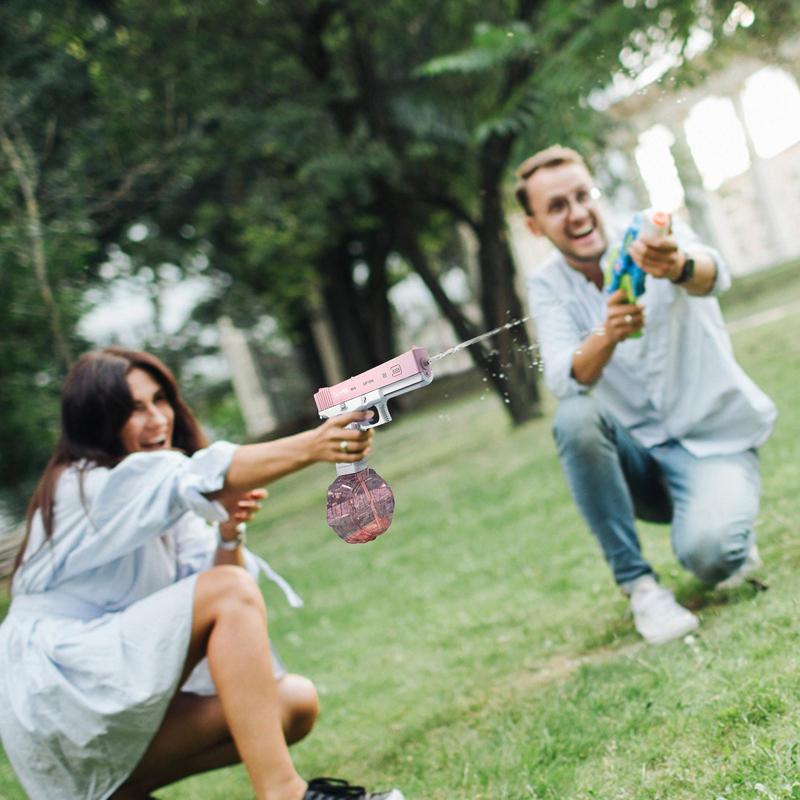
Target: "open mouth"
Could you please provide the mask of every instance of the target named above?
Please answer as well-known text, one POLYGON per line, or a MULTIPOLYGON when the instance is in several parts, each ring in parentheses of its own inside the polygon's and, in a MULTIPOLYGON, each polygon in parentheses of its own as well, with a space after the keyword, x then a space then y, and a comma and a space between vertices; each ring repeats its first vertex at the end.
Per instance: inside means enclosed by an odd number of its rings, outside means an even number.
POLYGON ((141 449, 146 451, 163 449, 167 447, 167 439, 165 435, 149 442, 145 442, 141 443, 141 449))
POLYGON ((595 231, 595 226, 590 224, 577 231, 568 232, 568 237, 576 241, 588 239, 595 231))

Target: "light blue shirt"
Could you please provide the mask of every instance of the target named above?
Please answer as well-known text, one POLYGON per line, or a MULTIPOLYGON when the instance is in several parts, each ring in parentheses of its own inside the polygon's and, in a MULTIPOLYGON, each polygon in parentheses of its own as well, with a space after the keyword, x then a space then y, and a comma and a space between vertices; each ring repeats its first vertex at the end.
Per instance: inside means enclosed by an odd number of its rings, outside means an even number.
POLYGON ((599 380, 592 387, 578 383, 572 375, 572 358, 590 332, 601 328, 605 320, 607 295, 556 253, 527 281, 529 305, 536 327, 547 387, 560 399, 579 393, 591 392, 643 445, 650 447, 668 440, 678 440, 691 454, 700 457, 741 452, 762 445, 772 431, 777 413, 773 402, 751 380, 736 362, 716 296, 732 284, 729 270, 717 252, 701 245, 694 233, 685 226, 676 225, 676 235, 682 249, 706 250, 717 264, 717 278, 711 295, 697 297, 664 279, 647 276, 644 293, 639 300, 645 310, 645 327, 641 338, 630 338, 617 345, 599 380))
MULTIPOLYGON (((126 779, 150 743, 179 684, 191 635, 195 585, 198 574, 214 564, 217 530, 208 523, 228 518, 224 508, 204 496, 221 489, 236 446, 220 441, 188 458, 175 451, 131 454, 112 469, 75 464, 62 472, 55 490, 53 538, 46 541, 40 513, 34 517, 25 557, 14 578, 12 606, 0 629, 0 735, 5 750, 28 796, 35 800, 104 800, 126 779)), ((301 605, 300 597, 261 558, 245 551, 246 565, 253 576, 262 570, 282 587, 292 605, 301 605)), ((208 694, 215 689, 202 660, 183 689, 208 694)))

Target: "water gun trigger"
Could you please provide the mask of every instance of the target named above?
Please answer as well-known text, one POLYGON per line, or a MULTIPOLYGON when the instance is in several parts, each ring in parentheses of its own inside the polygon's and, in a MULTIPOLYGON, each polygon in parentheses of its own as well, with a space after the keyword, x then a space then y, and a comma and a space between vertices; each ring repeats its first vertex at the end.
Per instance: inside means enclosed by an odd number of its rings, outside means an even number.
POLYGON ((617 289, 621 289, 625 295, 627 303, 635 303, 636 297, 632 278, 630 274, 626 272, 620 275, 619 277, 617 289))
POLYGON ((355 424, 361 430, 366 430, 390 422, 392 417, 388 409, 388 401, 378 402, 363 410, 369 411, 373 416, 355 424))

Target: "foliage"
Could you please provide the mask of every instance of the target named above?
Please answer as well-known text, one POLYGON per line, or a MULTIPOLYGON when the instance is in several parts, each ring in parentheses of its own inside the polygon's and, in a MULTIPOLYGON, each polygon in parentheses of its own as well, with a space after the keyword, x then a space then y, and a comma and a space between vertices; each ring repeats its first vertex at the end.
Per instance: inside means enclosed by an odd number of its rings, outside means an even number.
MULTIPOLYGON (((53 360, 52 319, 57 312, 72 352, 85 346, 73 332, 86 303, 85 287, 109 280, 108 254, 122 253, 130 275, 150 279, 152 303, 159 306, 165 273, 207 278, 210 294, 175 338, 158 331, 148 344, 175 365, 208 349, 198 334, 221 313, 246 326, 269 313, 302 349, 313 384, 324 379, 310 329, 321 310, 332 319, 345 367, 354 373, 392 355, 394 342, 387 292, 402 270, 418 270, 460 340, 522 313, 505 227, 509 173, 516 159, 557 139, 595 156, 601 151, 607 122, 587 100, 619 71, 638 75, 667 51, 680 59, 694 25, 700 25, 727 49, 748 39, 775 42, 796 22, 795 4, 774 0, 760 5, 753 28, 729 30, 733 1, 704 5, 689 1, 521 0, 369 3, 365 0, 249 0, 233 5, 227 0, 141 2, 8 0, 0 8, 0 127, 18 139, 37 186, 47 271, 57 302, 46 313, 32 278, 28 215, 18 181, 0 154, 0 258, 3 264, 0 322, 4 355, 0 442, 0 481, 35 472, 52 437, 55 391, 62 368, 53 360), (439 279, 453 264, 454 226, 467 226, 478 243, 477 266, 458 261, 471 272, 481 319, 476 321, 446 295, 439 279), (133 241, 131 226, 146 226, 148 236, 133 241), (38 389, 49 379, 49 394, 38 389)), ((473 347, 471 353, 519 422, 536 411, 535 372, 518 354, 528 348, 502 337, 496 355, 473 347)))
POLYGON ((43 303, 42 284, 35 279, 34 239, 30 207, 24 202, 20 174, 36 189, 40 219, 44 232, 43 249, 50 285, 58 288, 54 301, 65 335, 75 343, 72 331, 85 306, 82 300, 87 264, 92 248, 91 229, 85 223, 80 192, 75 191, 74 155, 65 143, 65 130, 75 135, 82 124, 83 95, 73 57, 62 47, 49 47, 44 39, 57 39, 62 24, 53 24, 47 29, 42 16, 7 3, 0 12, 0 141, 18 157, 17 172, 1 155, 0 190, 0 373, 3 387, 0 396, 0 484, 18 489, 18 501, 30 488, 29 478, 42 466, 53 444, 56 421, 53 410, 65 364, 58 357, 51 324, 52 311, 43 303))

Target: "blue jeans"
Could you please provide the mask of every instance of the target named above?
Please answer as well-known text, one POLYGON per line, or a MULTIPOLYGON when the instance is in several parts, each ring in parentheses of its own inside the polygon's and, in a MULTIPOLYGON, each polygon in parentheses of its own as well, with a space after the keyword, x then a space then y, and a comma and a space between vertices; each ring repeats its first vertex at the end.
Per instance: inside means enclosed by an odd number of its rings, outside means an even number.
POLYGON ((562 468, 576 504, 599 544, 618 584, 625 584, 654 570, 643 557, 634 519, 671 524, 672 549, 680 563, 708 585, 726 578, 743 563, 754 541, 753 525, 759 508, 760 480, 758 458, 754 450, 723 456, 695 457, 674 439, 647 449, 589 395, 579 395, 562 400, 555 417, 554 434, 562 468))

